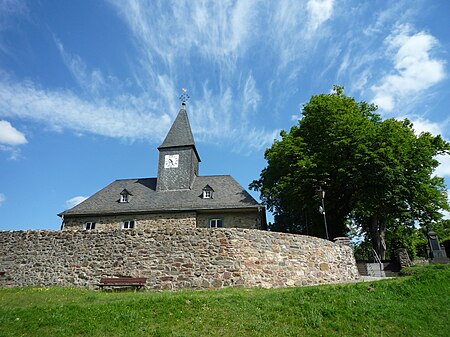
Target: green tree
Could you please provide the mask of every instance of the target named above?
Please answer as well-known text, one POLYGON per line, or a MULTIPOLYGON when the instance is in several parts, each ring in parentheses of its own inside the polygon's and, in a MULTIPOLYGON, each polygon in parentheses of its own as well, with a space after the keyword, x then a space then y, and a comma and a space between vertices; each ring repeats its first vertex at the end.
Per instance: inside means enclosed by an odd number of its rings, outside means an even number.
POLYGON ((409 120, 398 121, 393 119, 383 120, 375 113, 377 107, 344 95, 342 87, 335 86, 332 93, 313 96, 303 109, 298 125, 293 126, 289 132, 281 131, 281 137, 264 153, 268 164, 261 172, 260 179, 253 181, 249 187, 260 192, 262 201, 275 216, 273 229, 315 235, 324 237, 323 219, 318 211, 319 201, 315 191, 320 185, 326 192, 326 213, 330 237, 343 236, 347 232, 346 223, 351 218, 361 227, 372 241, 374 249, 384 258, 386 249, 386 228, 419 220, 424 226, 438 220, 441 215, 439 209, 449 209, 443 179, 432 175, 437 166, 436 155, 450 152, 450 145, 440 137, 426 133, 416 136, 409 120))
MULTIPOLYGON (((379 123, 372 145, 369 157, 365 158, 368 170, 361 173, 365 180, 361 194, 361 198, 356 205, 353 215, 359 219, 359 223, 364 226, 371 239, 375 250, 383 259, 387 248, 386 241, 386 231, 389 226, 394 233, 407 233, 407 226, 410 231, 415 229, 415 221, 419 221, 422 226, 428 227, 442 217, 440 210, 448 208, 447 198, 444 180, 433 175, 433 171, 439 164, 435 156, 449 149, 449 145, 439 136, 435 137, 428 133, 423 133, 418 136, 414 134, 413 125, 407 120, 400 121, 393 119, 389 119, 379 123)), ((408 240, 413 237, 411 235, 407 235, 408 240)))

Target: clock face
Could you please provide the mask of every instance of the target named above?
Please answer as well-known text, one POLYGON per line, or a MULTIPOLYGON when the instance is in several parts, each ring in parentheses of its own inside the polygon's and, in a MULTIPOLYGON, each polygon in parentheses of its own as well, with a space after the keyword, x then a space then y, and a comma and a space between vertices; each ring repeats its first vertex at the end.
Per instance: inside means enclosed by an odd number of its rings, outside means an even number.
POLYGON ((179 155, 177 154, 173 155, 165 155, 164 168, 178 168, 179 159, 179 155))

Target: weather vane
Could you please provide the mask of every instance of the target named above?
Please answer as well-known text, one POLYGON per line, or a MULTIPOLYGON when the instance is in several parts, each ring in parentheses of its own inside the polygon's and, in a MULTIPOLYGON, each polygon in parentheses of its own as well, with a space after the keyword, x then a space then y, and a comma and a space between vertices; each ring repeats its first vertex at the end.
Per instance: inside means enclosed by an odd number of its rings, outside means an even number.
POLYGON ((187 92, 187 89, 186 88, 182 88, 182 93, 180 97, 179 98, 181 101, 184 106, 189 99, 190 98, 187 92))

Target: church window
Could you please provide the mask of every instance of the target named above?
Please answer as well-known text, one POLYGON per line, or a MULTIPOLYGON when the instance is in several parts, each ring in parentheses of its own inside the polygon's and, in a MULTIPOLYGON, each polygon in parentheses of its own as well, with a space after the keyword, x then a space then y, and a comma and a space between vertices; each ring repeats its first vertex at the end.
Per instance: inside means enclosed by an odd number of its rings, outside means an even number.
POLYGON ((123 221, 122 225, 122 229, 131 229, 135 228, 135 220, 126 220, 124 221, 123 221))
POLYGON ((83 229, 86 230, 91 230, 95 229, 96 225, 96 223, 94 222, 86 222, 85 224, 84 222, 83 229))
POLYGON ((210 219, 209 222, 209 228, 223 228, 223 219, 210 219))

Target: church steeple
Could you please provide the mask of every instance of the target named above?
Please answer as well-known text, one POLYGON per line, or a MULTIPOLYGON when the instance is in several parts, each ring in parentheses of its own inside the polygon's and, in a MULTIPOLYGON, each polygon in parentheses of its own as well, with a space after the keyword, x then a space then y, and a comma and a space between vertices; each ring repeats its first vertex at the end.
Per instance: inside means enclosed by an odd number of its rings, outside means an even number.
POLYGON ((198 173, 200 158, 198 154, 187 114, 185 101, 183 101, 182 106, 164 141, 158 148, 160 152, 158 170, 157 190, 167 190, 190 189, 194 180, 198 173))
POLYGON ((181 146, 191 146, 195 147, 195 143, 193 135, 191 129, 188 117, 186 110, 186 106, 184 102, 179 112, 166 137, 163 142, 158 148, 159 149, 181 146))

